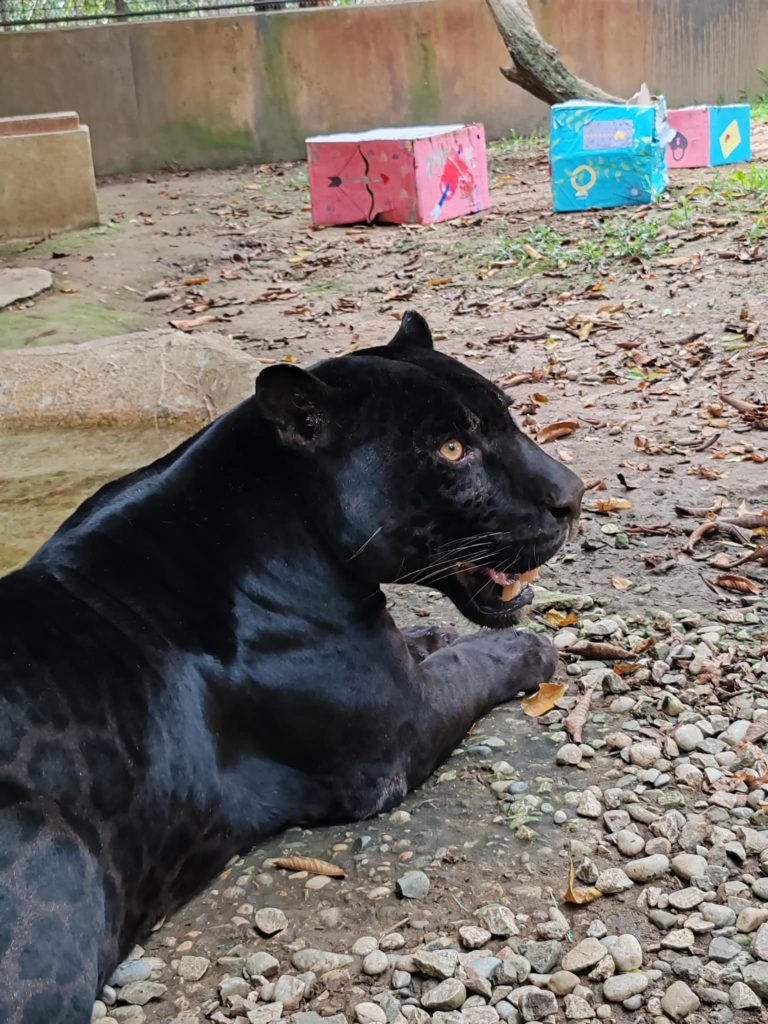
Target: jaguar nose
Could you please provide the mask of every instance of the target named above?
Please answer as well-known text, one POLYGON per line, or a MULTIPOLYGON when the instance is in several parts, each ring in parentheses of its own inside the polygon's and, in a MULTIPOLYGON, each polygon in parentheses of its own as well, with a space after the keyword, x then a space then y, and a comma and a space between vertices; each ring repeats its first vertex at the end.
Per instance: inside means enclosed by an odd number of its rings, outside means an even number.
POLYGON ((575 522, 579 518, 584 490, 583 482, 578 476, 558 463, 561 472, 556 474, 557 478, 551 482, 551 487, 547 502, 550 513, 556 520, 575 522))

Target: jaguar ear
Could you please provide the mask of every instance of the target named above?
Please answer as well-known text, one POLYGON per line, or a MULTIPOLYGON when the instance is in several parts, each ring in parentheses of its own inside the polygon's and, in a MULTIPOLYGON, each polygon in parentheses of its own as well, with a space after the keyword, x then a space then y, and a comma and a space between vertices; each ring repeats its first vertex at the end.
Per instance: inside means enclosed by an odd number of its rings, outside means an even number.
POLYGON ((409 310, 402 317, 399 329, 389 344, 393 346, 430 349, 434 348, 431 331, 424 317, 415 311, 409 310))
POLYGON ((332 389, 312 374, 291 364, 279 364, 265 368, 258 376, 256 383, 256 400, 263 415, 275 428, 282 442, 290 446, 314 449, 320 448, 329 441, 331 433, 332 389))

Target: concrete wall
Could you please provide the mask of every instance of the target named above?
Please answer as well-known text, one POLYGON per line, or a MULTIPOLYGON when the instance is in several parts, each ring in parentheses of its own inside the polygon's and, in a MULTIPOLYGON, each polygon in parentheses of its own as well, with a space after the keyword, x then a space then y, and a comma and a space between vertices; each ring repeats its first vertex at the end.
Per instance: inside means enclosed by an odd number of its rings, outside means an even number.
MULTIPOLYGON (((380 125, 482 119, 492 137, 545 124, 545 107, 503 79, 497 69, 508 58, 483 0, 408 0, 375 6, 292 11, 234 17, 121 24, 74 29, 0 33, 0 117, 74 108, 90 128, 96 168, 99 173, 150 169, 175 162, 186 167, 219 166, 303 157, 305 135, 380 125)), ((674 104, 737 98, 740 90, 760 88, 759 69, 768 63, 768 3, 764 0, 529 0, 544 33, 575 71, 620 95, 630 95, 644 79, 674 104)))

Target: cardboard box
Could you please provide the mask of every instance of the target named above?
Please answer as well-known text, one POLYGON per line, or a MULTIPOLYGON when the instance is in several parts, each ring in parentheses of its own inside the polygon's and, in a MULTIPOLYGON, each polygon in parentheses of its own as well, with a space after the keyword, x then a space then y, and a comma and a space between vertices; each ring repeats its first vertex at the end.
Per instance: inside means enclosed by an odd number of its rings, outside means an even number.
POLYGON ((638 205, 654 201, 667 185, 665 149, 668 138, 665 103, 662 97, 647 104, 605 104, 575 100, 553 106, 551 115, 550 160, 554 209, 559 212, 638 205))
POLYGON ((748 103, 724 106, 701 106, 684 108, 668 111, 668 124, 675 134, 668 146, 666 160, 669 167, 691 168, 722 165, 750 160, 751 156, 751 111, 748 103))
POLYGON ((484 126, 480 124, 377 129, 365 132, 310 137, 306 140, 312 205, 312 217, 314 225, 337 225, 377 221, 387 223, 433 223, 477 212, 489 207, 487 160, 484 126))

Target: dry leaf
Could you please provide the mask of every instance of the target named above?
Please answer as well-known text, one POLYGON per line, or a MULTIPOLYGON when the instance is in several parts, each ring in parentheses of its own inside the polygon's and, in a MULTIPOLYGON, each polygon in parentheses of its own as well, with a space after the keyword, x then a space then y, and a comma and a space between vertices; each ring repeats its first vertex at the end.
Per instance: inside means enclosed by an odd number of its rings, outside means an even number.
POLYGON ((339 866, 322 860, 297 856, 278 858, 273 862, 275 868, 293 871, 305 871, 311 874, 327 876, 333 878, 344 878, 347 873, 339 866))
POLYGON ((546 620, 549 625, 559 629, 569 626, 577 625, 579 622, 579 616, 574 612, 569 612, 564 615, 554 609, 547 612, 546 616, 546 620))
POLYGON ((640 669, 641 665, 638 663, 617 662, 612 665, 612 669, 617 675, 622 676, 632 675, 640 669))
POLYGON ((593 887, 574 887, 575 877, 575 868, 573 860, 570 858, 569 867, 568 887, 564 897, 566 902, 578 905, 586 905, 602 897, 603 893, 598 889, 593 887))
POLYGON ((531 717, 539 717, 553 709, 558 701, 564 696, 568 688, 568 684, 550 683, 542 683, 537 693, 524 699, 521 703, 524 713, 531 717))
POLYGON ((761 590, 760 586, 753 581, 743 576, 732 573, 725 573, 718 576, 714 579, 714 583, 724 589, 735 591, 740 593, 756 595, 760 594, 761 590))
POLYGON ((169 321, 171 326, 179 330, 187 332, 199 327, 209 325, 217 322, 219 318, 212 315, 206 315, 195 318, 183 320, 173 320, 169 321))
POLYGON ((579 640, 567 649, 569 654, 574 654, 594 660, 610 660, 631 659, 635 657, 635 653, 617 644, 606 642, 579 640))
POLYGON ((549 425, 541 429, 537 435, 537 441, 542 444, 550 442, 559 438, 567 436, 579 429, 579 424, 574 421, 561 421, 549 425))
POLYGON ((181 282, 185 286, 192 286, 201 285, 207 283, 209 279, 207 276, 202 275, 198 276, 194 276, 186 278, 181 282))
POLYGON ((618 498, 610 497, 603 499, 599 499, 591 505, 585 507, 590 511, 597 512, 601 514, 609 514, 616 511, 624 510, 628 510, 632 508, 631 502, 623 498, 618 498))
POLYGON ((629 589, 634 585, 631 580, 615 575, 611 577, 611 583, 614 588, 620 591, 625 591, 629 589))
POLYGON ((564 727, 571 737, 573 743, 578 744, 582 743, 582 733, 587 721, 588 713, 597 686, 593 685, 588 687, 578 699, 576 703, 569 713, 564 722, 564 727))
POLYGON ((549 402, 549 398, 543 393, 534 392, 532 395, 534 401, 539 404, 546 404, 549 402))
POLYGON ((749 727, 743 739, 738 743, 734 749, 738 750, 749 744, 753 744, 764 737, 768 732, 768 714, 763 714, 753 721, 749 727))
POLYGON ((427 280, 427 284, 432 287, 437 287, 445 285, 453 284, 453 277, 446 277, 444 278, 435 278, 427 280))

